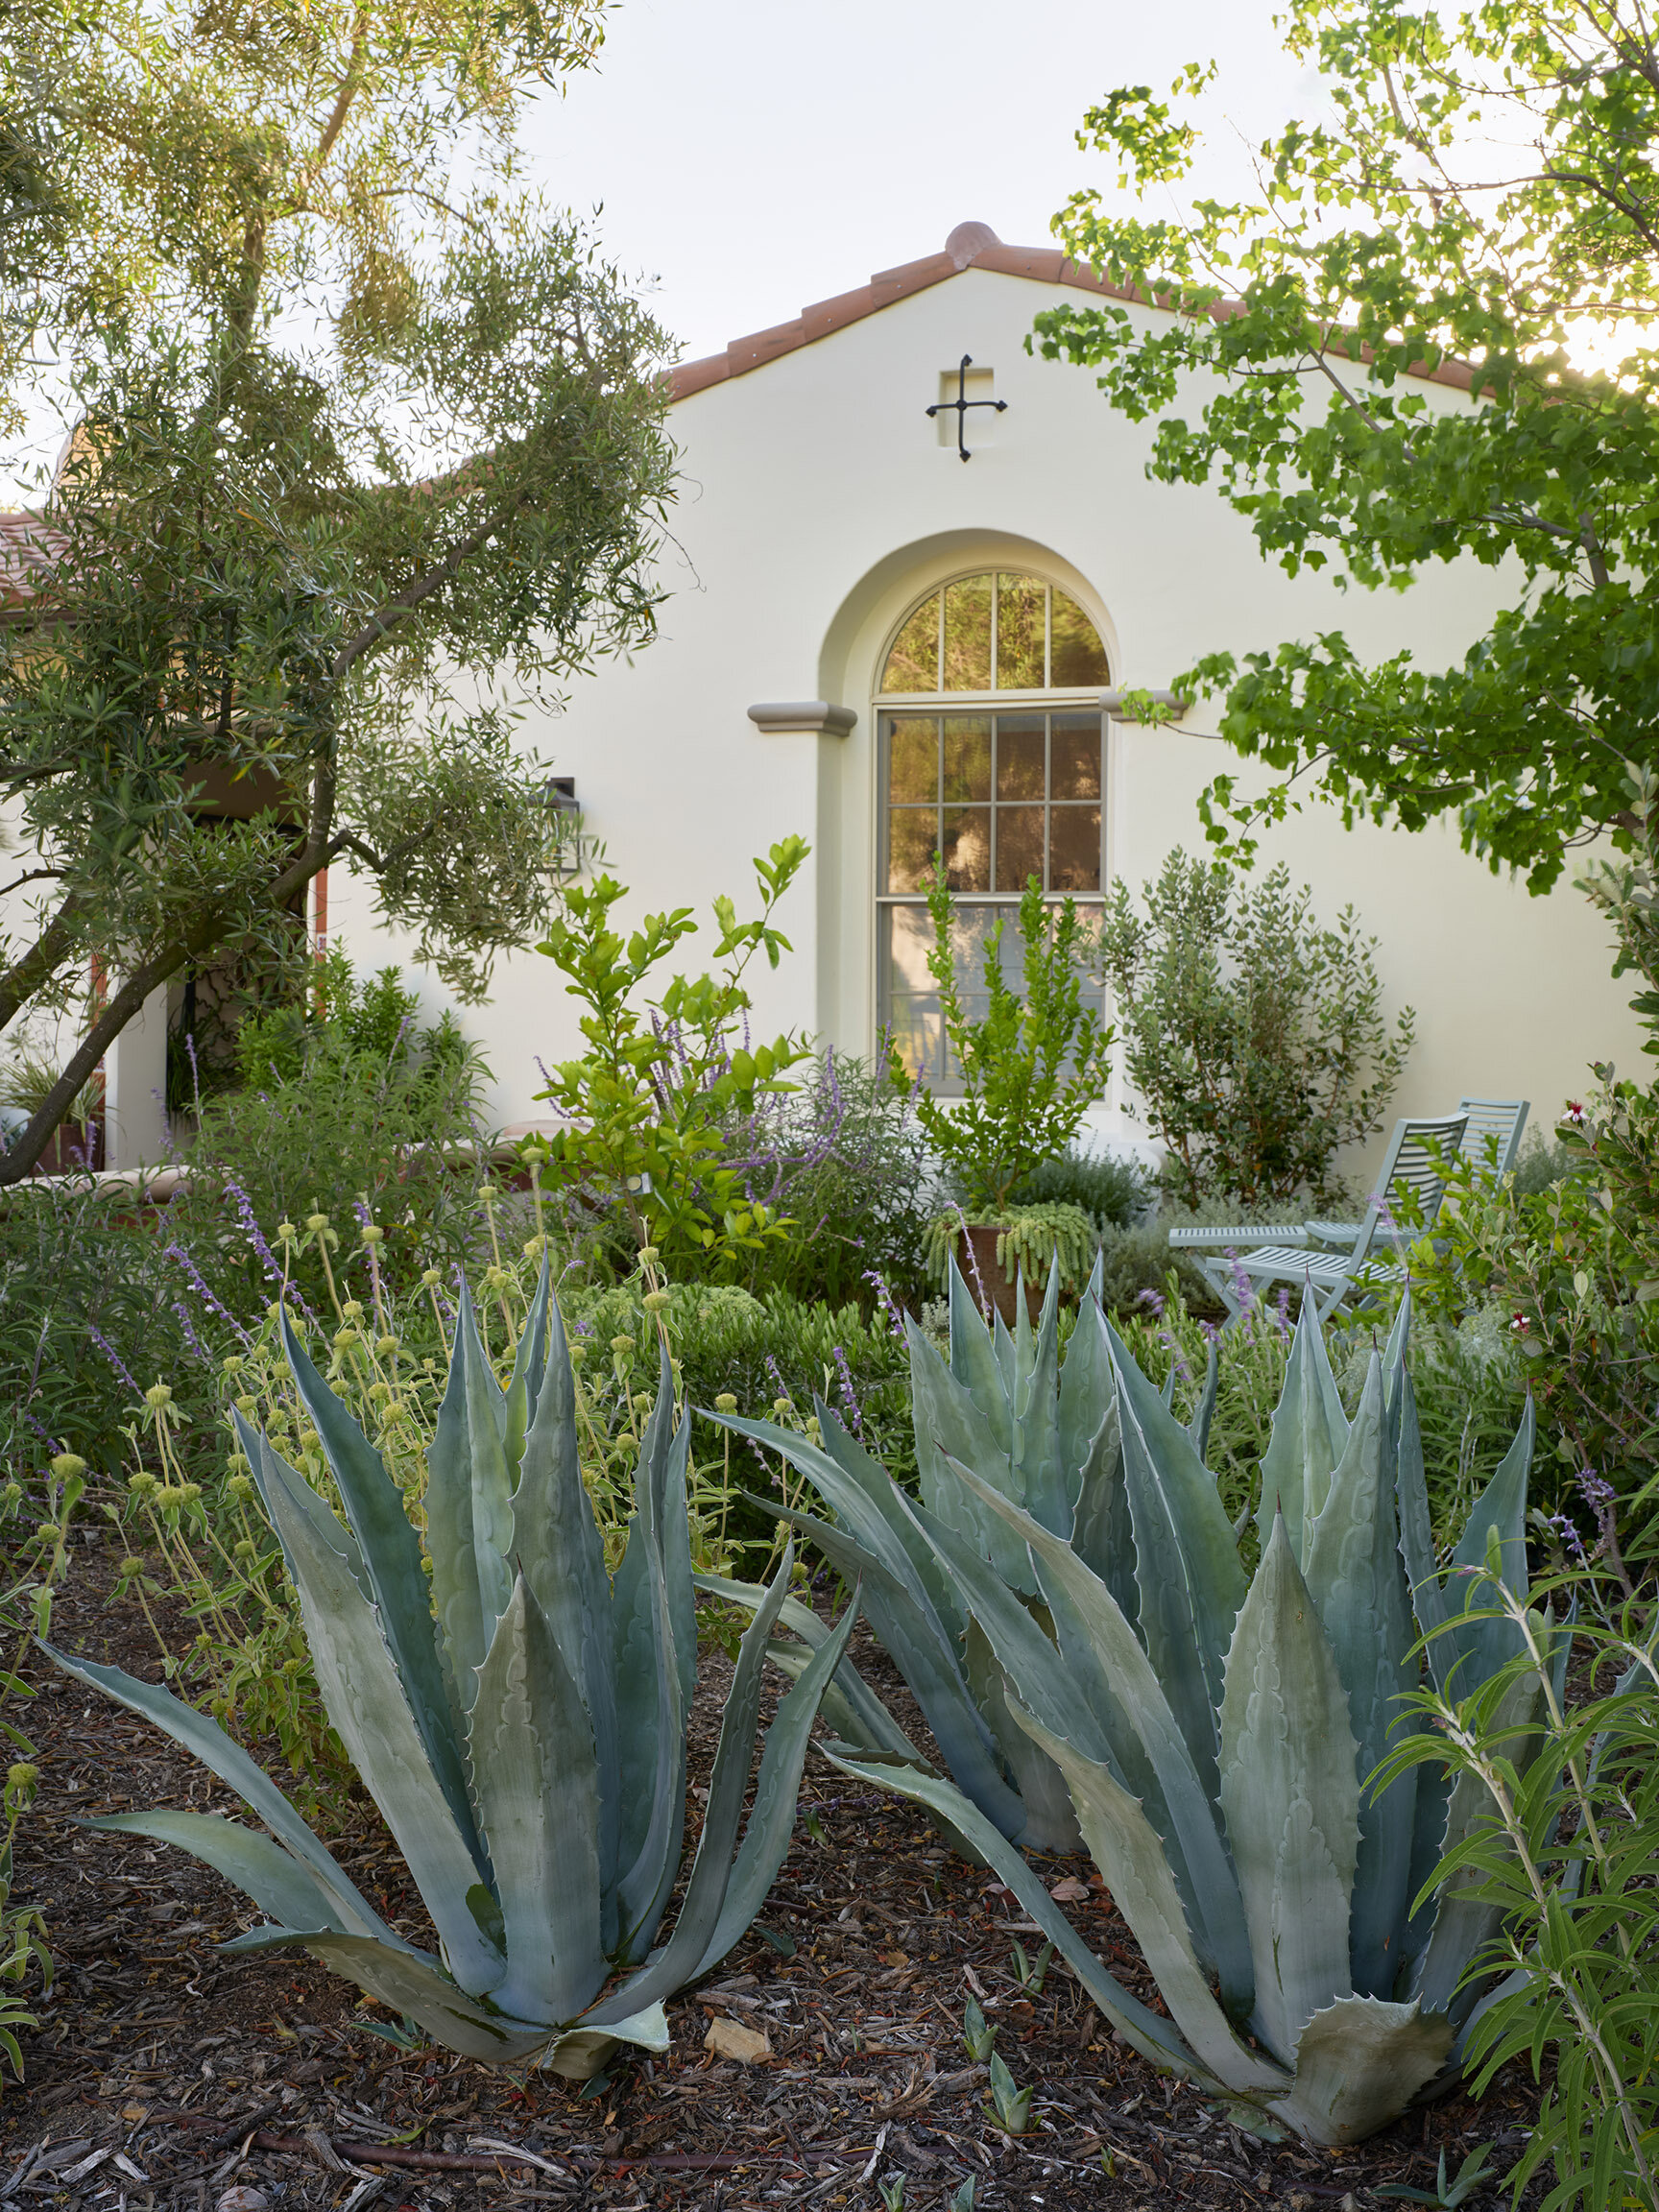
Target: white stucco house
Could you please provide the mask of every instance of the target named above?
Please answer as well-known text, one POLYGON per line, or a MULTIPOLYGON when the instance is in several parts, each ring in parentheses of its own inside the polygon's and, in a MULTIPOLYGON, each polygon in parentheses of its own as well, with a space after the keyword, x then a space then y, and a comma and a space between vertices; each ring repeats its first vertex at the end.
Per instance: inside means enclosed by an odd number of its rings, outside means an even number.
MULTIPOLYGON (((750 909, 749 855, 794 830, 813 854, 781 918, 796 954, 756 983, 759 1027, 801 1026, 842 1050, 869 1054, 886 1023, 938 1071, 937 1024, 925 990, 916 875, 941 840, 972 926, 983 926, 1035 866, 1051 891, 1094 900, 1114 878, 1146 879, 1173 845, 1201 850, 1195 794, 1234 759, 1214 738, 1214 702, 1193 703, 1172 727, 1137 726, 1120 711, 1126 689, 1166 692, 1173 675, 1207 649, 1243 650, 1341 626, 1363 656, 1409 650, 1430 666, 1454 661, 1487 624, 1506 579, 1474 565, 1434 572, 1405 594, 1342 593, 1317 573, 1289 578, 1261 558, 1247 526, 1214 493, 1148 482, 1149 431, 1110 409, 1088 375, 1026 352, 1034 316, 1097 282, 1053 250, 1005 248, 983 223, 963 223, 933 252, 675 372, 670 427, 682 455, 682 489, 661 567, 661 633, 647 650, 575 685, 563 714, 530 726, 524 741, 570 779, 587 825, 641 912, 733 896, 750 909)), ((1419 1036, 1395 1111, 1444 1112, 1464 1093, 1527 1096, 1547 1121, 1598 1058, 1633 1065, 1639 1033, 1610 967, 1604 925, 1571 887, 1537 900, 1459 852, 1454 830, 1346 830, 1317 805, 1262 838, 1262 867, 1283 857, 1327 917, 1351 901, 1376 937, 1389 1002, 1416 1008, 1419 1036)), ((550 963, 533 953, 501 964, 491 1002, 461 1017, 489 1058, 500 1123, 537 1117, 538 1063, 577 1049, 576 1013, 550 963)), ((114 1158, 153 1157, 160 1007, 121 1041, 109 1071, 114 1158)), ((407 957, 407 946, 374 923, 368 888, 338 868, 325 890, 326 927, 363 967, 407 957)), ((1128 1132, 1122 1090, 1102 1103, 1101 1128, 1128 1132)), ((1472 403, 1453 381, 1424 386, 1436 408, 1472 403)))

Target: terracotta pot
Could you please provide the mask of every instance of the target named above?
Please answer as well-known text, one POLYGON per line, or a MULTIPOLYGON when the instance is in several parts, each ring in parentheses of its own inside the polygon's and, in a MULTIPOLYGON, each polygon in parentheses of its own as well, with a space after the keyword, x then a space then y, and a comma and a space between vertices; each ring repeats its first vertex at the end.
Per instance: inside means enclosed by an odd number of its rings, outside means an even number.
MULTIPOLYGON (((1011 1330, 1015 1325, 1019 1286, 1017 1273, 1005 1273, 998 1261, 997 1250, 1001 1229, 998 1224, 968 1225, 958 1234, 955 1259, 971 1293, 978 1300, 986 1298, 1011 1330), (961 1249, 964 1236, 969 1249, 961 1249)), ((1041 1282, 1024 1286, 1027 1313, 1034 1323, 1042 1308, 1043 1286, 1041 1282)))

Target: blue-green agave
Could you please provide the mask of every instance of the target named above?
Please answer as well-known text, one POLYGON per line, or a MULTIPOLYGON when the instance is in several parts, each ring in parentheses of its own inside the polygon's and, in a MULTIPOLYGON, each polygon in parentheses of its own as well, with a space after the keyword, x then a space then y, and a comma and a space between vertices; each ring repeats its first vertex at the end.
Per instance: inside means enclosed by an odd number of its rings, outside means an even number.
MULTIPOLYGON (((1424 1659, 1452 1695, 1470 1695, 1521 1651, 1519 1629, 1478 1602, 1494 1575, 1525 1599, 1524 1513, 1534 1428, 1530 1408, 1442 1577, 1432 1551, 1420 1434, 1404 1357, 1409 1309, 1371 1365, 1354 1421, 1345 1415, 1310 1304, 1297 1329, 1262 1473, 1254 1577, 1202 1456, 1206 1407, 1190 1431, 1142 1375, 1093 1299, 1086 1299, 1056 1389, 1052 1293, 1037 1330, 986 1331, 958 1282, 952 1284, 950 1369, 912 1333, 922 1501, 908 1499, 820 1407, 823 1448, 768 1425, 741 1424, 808 1477, 834 1521, 794 1516, 847 1576, 862 1575, 870 1619, 924 1707, 953 1782, 864 1718, 871 1695, 843 1663, 830 1711, 849 1770, 925 1806, 1005 1879, 1125 2039, 1265 2123, 1280 2119, 1319 2143, 1351 2143, 1384 2124, 1451 2071, 1484 1985, 1465 1977, 1498 1919, 1451 1882, 1413 1910, 1438 1862, 1490 1815, 1477 1792, 1431 1760, 1368 1791, 1365 1781, 1418 1719, 1401 1701, 1420 1687, 1424 1659), (1062 1777, 1080 1830, 1169 2008, 1164 2019, 1116 1983, 1048 1897, 1010 1838, 1032 1841, 996 1788, 1017 1780, 1030 1805, 1029 1770, 1007 1753, 1016 1733, 1062 1777)), ((1515 1728, 1509 1754, 1525 1765, 1545 1692, 1536 1673, 1518 1677, 1497 1724, 1515 1728)), ((1566 1668, 1568 1632, 1546 1618, 1536 1623, 1557 1677, 1566 1668)))
POLYGON ((759 1712, 766 1647, 791 1573, 788 1552, 742 1643, 725 1707, 701 1839, 673 1934, 652 1949, 681 1865, 696 1635, 685 1491, 689 1421, 676 1425, 667 1356, 639 1453, 634 1518, 613 1584, 579 1467, 571 1363, 545 1266, 506 1391, 496 1383, 464 1292, 424 1497, 431 1576, 397 1486, 283 1319, 285 1347, 299 1393, 317 1430, 347 1520, 245 1423, 239 1434, 299 1596, 321 1693, 333 1724, 404 1856, 439 1935, 440 1958, 410 1944, 382 1920, 268 1778, 218 1724, 162 1689, 53 1649, 60 1667, 156 1722, 240 1795, 269 1833, 217 1816, 156 1809, 90 1823, 183 1846, 236 1883, 271 1919, 226 1949, 301 1947, 452 2049, 483 2061, 538 2061, 571 2079, 591 2075, 618 2041, 665 2049, 664 1998, 714 1966, 750 1925, 789 1845, 802 1764, 819 1698, 851 1634, 852 1608, 805 1668, 768 1729, 752 1812, 737 1842, 759 1712))

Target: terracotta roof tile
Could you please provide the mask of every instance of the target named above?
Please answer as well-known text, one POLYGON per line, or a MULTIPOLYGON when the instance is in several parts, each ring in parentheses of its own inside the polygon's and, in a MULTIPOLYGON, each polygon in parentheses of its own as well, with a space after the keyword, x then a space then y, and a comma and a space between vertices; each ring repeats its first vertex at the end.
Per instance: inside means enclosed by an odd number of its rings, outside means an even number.
MULTIPOLYGON (((1132 302, 1149 303, 1134 288, 1113 284, 1054 248, 1005 246, 982 223, 964 223, 953 229, 944 251, 874 274, 869 283, 806 306, 795 320, 730 341, 724 352, 679 365, 667 374, 671 401, 684 399, 713 385, 749 373, 786 353, 827 337, 900 301, 971 269, 1086 291, 1132 302)), ((1449 361, 1433 369, 1412 369, 1413 376, 1466 391, 1473 387, 1473 373, 1464 364, 1449 361)), ((1235 305, 1224 301, 1210 311, 1218 321, 1228 318, 1235 305)))

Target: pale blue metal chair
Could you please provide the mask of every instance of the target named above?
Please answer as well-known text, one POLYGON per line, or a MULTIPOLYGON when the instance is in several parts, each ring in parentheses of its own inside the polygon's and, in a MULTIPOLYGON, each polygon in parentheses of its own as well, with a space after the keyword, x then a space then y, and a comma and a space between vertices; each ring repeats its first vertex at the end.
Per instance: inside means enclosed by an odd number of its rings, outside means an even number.
POLYGON ((1377 1245, 1397 1249, 1401 1240, 1431 1227, 1445 1193, 1445 1166, 1463 1145, 1469 1116, 1461 1110, 1453 1116, 1403 1118, 1395 1125, 1378 1181, 1359 1224, 1310 1221, 1300 1233, 1278 1234, 1249 1245, 1239 1241, 1197 1260, 1199 1266, 1228 1310, 1229 1321, 1242 1311, 1246 1284, 1256 1295, 1281 1282, 1313 1296, 1318 1319, 1326 1320, 1364 1272, 1368 1286, 1404 1276, 1398 1259, 1385 1259, 1377 1245))

